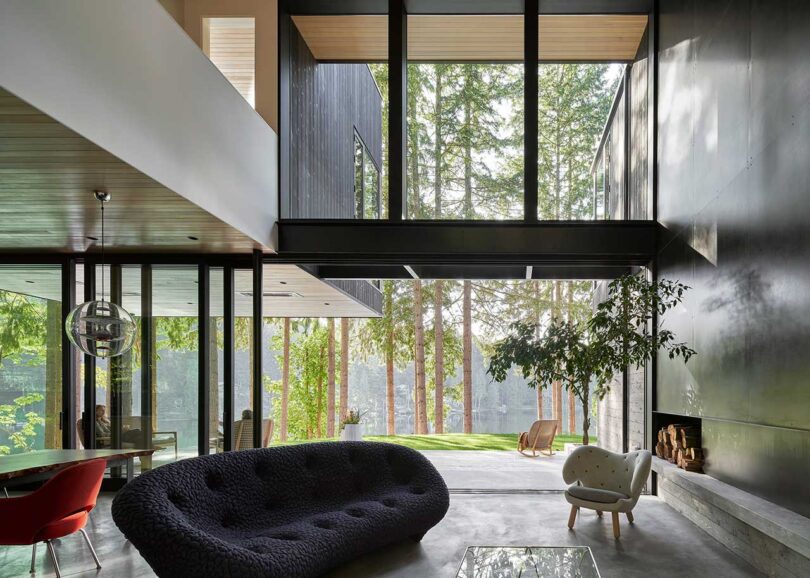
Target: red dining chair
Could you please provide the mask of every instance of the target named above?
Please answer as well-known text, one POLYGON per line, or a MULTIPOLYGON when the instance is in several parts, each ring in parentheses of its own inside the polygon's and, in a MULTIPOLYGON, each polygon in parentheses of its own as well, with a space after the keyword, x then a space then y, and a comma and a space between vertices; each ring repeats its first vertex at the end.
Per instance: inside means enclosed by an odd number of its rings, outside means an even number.
POLYGON ((88 519, 88 514, 95 506, 106 465, 106 460, 98 459, 68 467, 60 471, 34 492, 24 496, 0 499, 0 517, 4 522, 0 527, 0 545, 33 545, 31 572, 35 569, 37 543, 42 542, 46 543, 57 577, 61 576, 52 540, 81 531, 98 569, 102 567, 84 528, 88 519))

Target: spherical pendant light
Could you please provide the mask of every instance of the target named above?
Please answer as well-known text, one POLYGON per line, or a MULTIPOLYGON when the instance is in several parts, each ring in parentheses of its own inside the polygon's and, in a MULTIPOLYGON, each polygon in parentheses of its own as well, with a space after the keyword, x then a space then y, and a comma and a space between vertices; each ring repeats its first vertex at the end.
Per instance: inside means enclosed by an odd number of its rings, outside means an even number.
POLYGON ((65 327, 69 340, 82 352, 95 357, 104 358, 113 357, 124 354, 132 348, 136 335, 136 325, 131 315, 122 306, 104 300, 104 204, 110 200, 110 195, 102 191, 95 191, 94 196, 101 204, 102 236, 102 257, 101 261, 102 271, 102 299, 83 303, 72 309, 66 320, 65 327))
POLYGON ((117 304, 101 300, 84 302, 75 308, 69 313, 66 323, 66 328, 70 341, 84 353, 100 358, 113 357, 123 354, 132 348, 136 337, 136 325, 130 314, 123 308, 117 304))

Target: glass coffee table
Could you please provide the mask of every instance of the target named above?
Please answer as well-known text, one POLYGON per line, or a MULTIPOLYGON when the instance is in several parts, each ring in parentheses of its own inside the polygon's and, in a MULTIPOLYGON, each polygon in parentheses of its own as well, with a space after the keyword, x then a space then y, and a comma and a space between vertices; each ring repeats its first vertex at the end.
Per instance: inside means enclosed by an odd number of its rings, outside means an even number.
POLYGON ((539 546, 505 547, 471 546, 466 551, 455 578, 599 578, 599 573, 589 547, 545 547, 539 546))

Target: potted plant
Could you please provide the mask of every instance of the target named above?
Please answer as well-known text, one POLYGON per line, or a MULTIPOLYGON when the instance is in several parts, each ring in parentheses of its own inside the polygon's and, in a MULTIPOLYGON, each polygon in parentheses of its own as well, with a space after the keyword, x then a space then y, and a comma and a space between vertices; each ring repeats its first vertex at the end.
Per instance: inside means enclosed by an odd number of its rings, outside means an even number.
POLYGON ((488 372, 498 382, 504 381, 512 365, 518 366, 532 388, 545 387, 552 382, 559 381, 580 400, 583 411, 583 444, 588 445, 590 389, 593 383, 595 396, 601 400, 609 391, 609 385, 615 374, 632 366, 641 367, 660 349, 665 350, 671 359, 681 357, 686 363, 695 352, 684 343, 675 341, 674 334, 657 323, 657 318, 681 302, 688 287, 677 282, 666 280, 651 282, 639 276, 626 275, 613 281, 608 285, 608 296, 597 308, 589 320, 582 324, 555 319, 542 334, 537 325, 523 322, 513 323, 507 336, 495 345, 488 372))
POLYGON ((354 409, 349 411, 346 417, 341 422, 341 440, 346 441, 362 441, 362 427, 361 420, 363 413, 356 409, 354 409))

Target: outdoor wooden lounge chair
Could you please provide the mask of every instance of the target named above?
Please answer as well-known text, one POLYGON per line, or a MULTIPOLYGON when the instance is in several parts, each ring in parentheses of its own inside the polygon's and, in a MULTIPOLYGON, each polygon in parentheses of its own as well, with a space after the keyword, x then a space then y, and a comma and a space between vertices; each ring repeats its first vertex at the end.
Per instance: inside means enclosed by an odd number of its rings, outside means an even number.
POLYGON ((532 425, 529 431, 520 433, 519 437, 517 450, 522 454, 528 456, 526 450, 532 450, 532 457, 536 457, 538 452, 547 451, 549 456, 553 454, 552 445, 557 429, 557 420, 537 420, 532 425))

